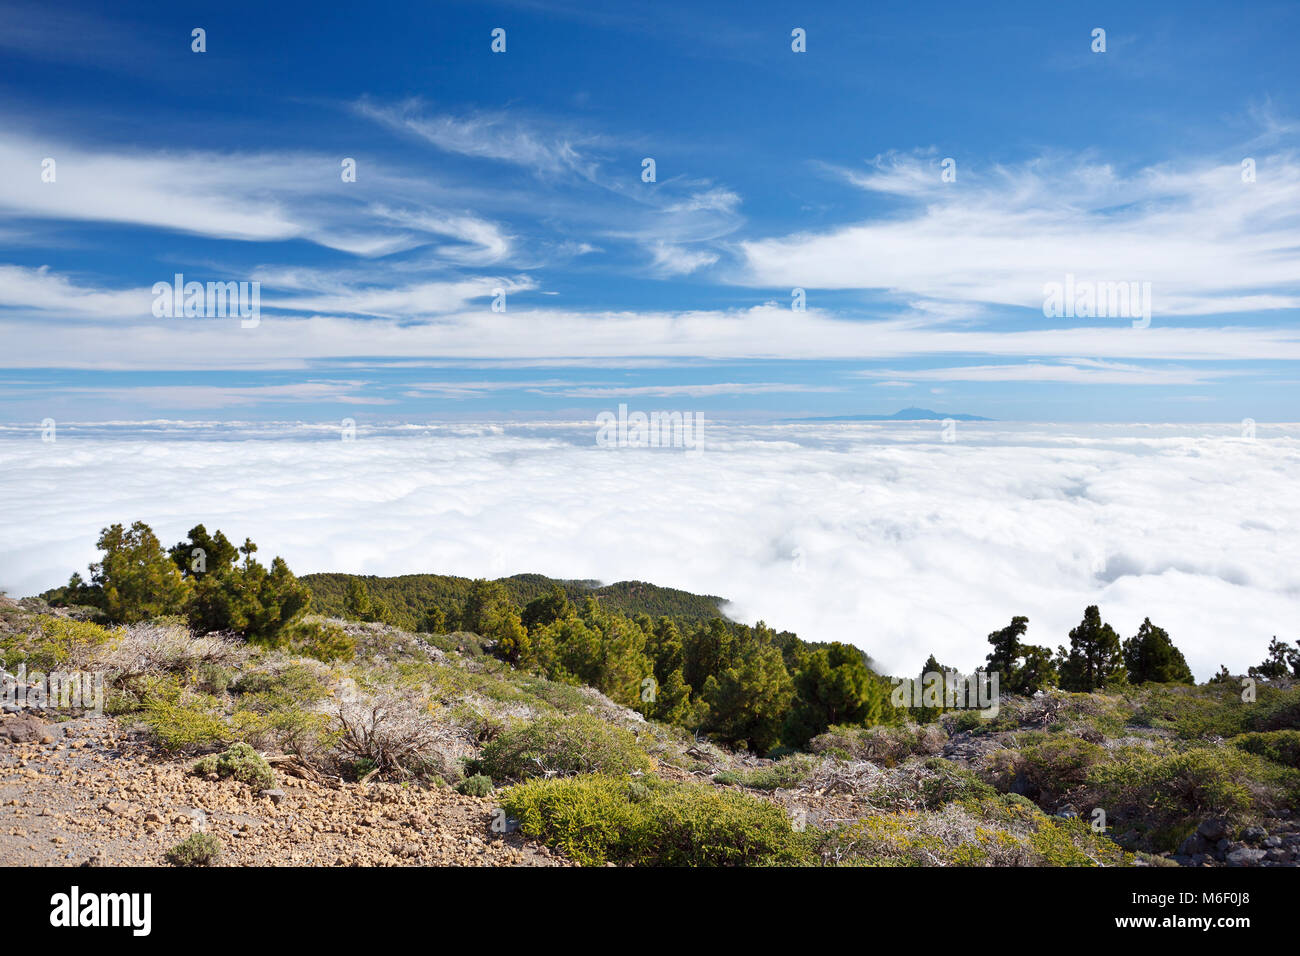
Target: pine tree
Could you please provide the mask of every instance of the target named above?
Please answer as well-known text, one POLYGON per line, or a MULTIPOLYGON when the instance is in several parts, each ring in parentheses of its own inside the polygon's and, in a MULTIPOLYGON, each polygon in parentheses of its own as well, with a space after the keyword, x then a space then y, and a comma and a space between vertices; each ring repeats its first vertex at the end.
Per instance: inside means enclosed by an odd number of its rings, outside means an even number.
POLYGON ((460 627, 495 643, 494 652, 497 656, 512 663, 518 663, 529 656, 531 641, 527 630, 523 625, 518 607, 512 603, 505 587, 500 581, 476 579, 471 585, 460 615, 460 627))
POLYGON ((882 721, 888 697, 884 684, 869 668, 861 651, 852 646, 837 642, 816 649, 807 655, 794 677, 795 699, 795 717, 802 740, 786 740, 797 747, 832 725, 849 725, 870 726, 882 721))
POLYGON ((480 616, 478 633, 483 637, 496 642, 495 655, 515 664, 529 653, 529 636, 520 619, 519 613, 513 604, 507 602, 490 605, 480 616))
POLYGON ((945 711, 945 685, 949 678, 955 671, 940 664, 932 652, 928 657, 919 676, 914 680, 913 693, 907 698, 912 718, 919 723, 928 723, 937 720, 945 711))
POLYGON ((1268 655, 1260 665, 1250 667, 1248 671, 1250 676, 1268 679, 1277 679, 1289 676, 1300 677, 1300 649, 1294 648, 1287 642, 1278 640, 1275 635, 1270 642, 1268 649, 1268 655))
POLYGON ((1022 652, 1021 638, 1025 635, 1028 625, 1028 618, 1024 616, 1015 616, 1007 627, 988 635, 988 642, 993 646, 993 650, 986 658, 987 663, 986 672, 996 672, 1000 674, 999 681, 1009 685, 1012 673, 1016 668, 1022 652))
POLYGON ((526 605, 521 614, 521 620, 525 628, 530 632, 558 620, 569 617, 576 613, 576 607, 558 585, 553 584, 548 594, 535 598, 526 605))
POLYGON ((1209 683, 1214 684, 1225 684, 1232 683, 1234 679, 1225 665, 1220 665, 1220 669, 1215 675, 1210 678, 1209 683))
POLYGON ((1059 675, 1052 651, 1049 647, 1034 645, 1023 645, 1022 650, 1022 662, 1013 672, 1010 686, 1005 689, 1014 694, 1029 695, 1056 686, 1059 681, 1059 675))
POLYGON ((1194 684, 1194 679, 1183 655, 1173 644, 1165 630, 1152 624, 1149 618, 1145 618, 1136 635, 1123 642, 1123 654, 1129 680, 1135 684, 1150 682, 1194 684))
POLYGON ((265 643, 275 643, 284 627, 296 620, 310 605, 310 592, 294 576, 282 558, 276 556, 269 571, 253 558, 259 547, 249 538, 238 548, 219 530, 210 535, 200 523, 190 530, 188 540, 177 543, 168 551, 173 564, 191 588, 184 610, 191 627, 200 632, 233 631, 253 640, 265 643))
POLYGON ((359 577, 351 577, 349 581, 347 595, 345 599, 344 612, 349 619, 360 621, 370 621, 374 616, 374 608, 365 582, 359 577))
POLYGON ((1029 695, 1055 685, 1058 677, 1050 648, 1022 643, 1021 639, 1028 630, 1028 618, 1023 616, 1015 616, 1007 627, 987 635, 993 650, 987 657, 986 673, 998 673, 1000 691, 1024 695, 1029 695))
POLYGON ((183 613, 190 588, 147 524, 137 521, 128 530, 118 523, 104 529, 96 545, 104 554, 101 560, 91 565, 92 584, 102 590, 105 613, 113 622, 134 623, 165 615, 183 613))
POLYGON ((1069 633, 1071 645, 1068 654, 1063 647, 1058 650, 1058 662, 1062 689, 1085 693, 1101 688, 1108 682, 1122 680, 1126 676, 1120 639, 1111 626, 1102 622, 1098 606, 1093 605, 1086 608, 1083 621, 1069 633))
POLYGON ((437 605, 429 605, 425 610, 419 628, 423 633, 442 634, 447 631, 447 618, 443 609, 437 605))
POLYGON ((673 672, 683 672, 685 657, 684 646, 680 631, 674 621, 666 616, 661 616, 651 627, 646 640, 646 652, 652 660, 656 679, 662 684, 666 683, 673 672))
POLYGON ((201 633, 225 630, 236 630, 238 612, 235 605, 239 598, 239 569, 236 564, 239 551, 219 530, 210 536, 203 525, 199 524, 189 531, 189 539, 176 544, 169 553, 183 577, 191 582, 192 588, 186 612, 191 627, 201 633))
POLYGON ((734 632, 722 619, 714 619, 701 623, 684 642, 684 659, 683 668, 685 680, 689 685, 702 691, 704 684, 709 677, 719 674, 732 660, 733 654, 734 632))
POLYGON ((699 719, 691 703, 691 689, 684 681, 682 672, 679 668, 670 672, 665 680, 656 681, 654 698, 645 715, 657 721, 693 728, 699 719))
POLYGON ((778 742, 783 721, 794 694, 793 684, 780 652, 776 647, 755 642, 737 654, 735 663, 708 677, 704 684, 702 698, 708 706, 705 729, 732 745, 744 745, 759 753, 765 752, 778 742))

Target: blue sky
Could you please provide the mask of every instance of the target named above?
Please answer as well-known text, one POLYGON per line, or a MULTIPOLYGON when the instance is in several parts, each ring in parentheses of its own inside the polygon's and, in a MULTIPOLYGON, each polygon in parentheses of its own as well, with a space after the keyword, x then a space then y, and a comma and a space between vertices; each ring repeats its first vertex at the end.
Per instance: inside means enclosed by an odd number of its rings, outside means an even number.
POLYGON ((438 2, 299 10, 266 4, 5 5, 0 24, 0 420, 397 420, 589 418, 620 403, 743 419, 886 413, 911 405, 1020 421, 1296 421, 1300 354, 1300 107, 1294 63, 1300 4, 1146 4, 817 4, 475 4, 438 2), (153 315, 154 285, 179 273, 192 282, 260 282, 260 320, 153 315), (1070 275, 1079 283, 1150 283, 1150 317, 1044 315, 1044 287, 1070 275), (206 30, 206 53, 191 51, 193 28, 206 30), (806 30, 806 53, 791 50, 792 29, 806 30), (356 182, 341 181, 343 159, 356 160, 356 182), (506 30, 505 53, 491 51, 493 29, 506 30), (1094 28, 1105 29, 1106 52, 1092 52, 1094 28), (791 309, 793 288, 805 289, 806 311, 791 309), (644 158, 654 158, 656 182, 642 181, 644 158))

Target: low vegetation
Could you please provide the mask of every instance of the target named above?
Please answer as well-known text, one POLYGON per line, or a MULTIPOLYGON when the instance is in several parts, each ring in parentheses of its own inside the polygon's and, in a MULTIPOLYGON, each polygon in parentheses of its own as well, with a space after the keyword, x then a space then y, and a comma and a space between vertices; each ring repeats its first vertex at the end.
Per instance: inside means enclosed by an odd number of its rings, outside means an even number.
POLYGON ((1098 866, 1131 864, 1133 857, 1080 821, 1049 817, 1027 801, 1014 799, 953 801, 932 812, 908 811, 877 815, 832 829, 820 835, 815 848, 824 862, 835 865, 904 866, 1098 866))
MULTIPOLYGON (((716 601, 639 584, 608 589, 526 575, 494 582, 424 576, 390 580, 328 574, 297 581, 279 559, 263 569, 251 541, 238 548, 200 525, 169 551, 140 523, 105 529, 90 580, 17 602, 0 597, 0 658, 7 670, 102 672, 106 710, 167 755, 184 755, 196 774, 268 790, 284 766, 318 780, 388 780, 423 786, 447 785, 470 797, 495 800, 520 830, 587 865, 1123 865, 1212 856, 1300 811, 1300 651, 1274 638, 1260 666, 1196 685, 1168 634, 1149 621, 1124 640, 1091 607, 1057 652, 1024 643, 1029 621, 1021 617, 989 635, 988 666, 1004 678, 995 713, 962 706, 942 693, 950 670, 931 657, 922 676, 935 677, 920 700, 903 700, 860 650, 840 644, 812 644, 761 623, 748 627, 716 616, 716 601), (1207 819, 1213 840, 1193 839, 1207 819)), ((198 843, 177 855, 178 865, 203 865, 198 843)), ((1273 842, 1270 859, 1289 858, 1291 843, 1273 842)))
POLYGON ((806 862, 807 852, 788 815, 775 805, 741 793, 720 790, 701 784, 672 783, 653 778, 643 780, 607 775, 584 775, 566 779, 533 781, 510 788, 502 795, 502 806, 519 822, 520 831, 559 848, 582 865, 620 864, 663 866, 779 865, 806 862))
POLYGON ((219 778, 229 777, 253 787, 266 789, 274 787, 275 779, 274 774, 267 762, 248 744, 240 742, 233 745, 223 753, 203 757, 194 764, 193 771, 200 775, 214 775, 219 778))
POLYGON ((463 780, 455 787, 458 792, 468 796, 487 797, 495 790, 491 778, 483 774, 476 774, 463 780))
POLYGON ((493 780, 522 780, 536 776, 550 777, 589 773, 620 774, 649 771, 654 767, 651 759, 641 748, 633 732, 587 714, 544 716, 503 731, 483 748, 477 763, 493 780))
POLYGON ((208 866, 217 864, 221 857, 221 842, 209 833, 193 833, 166 852, 166 861, 175 866, 185 867, 208 866))

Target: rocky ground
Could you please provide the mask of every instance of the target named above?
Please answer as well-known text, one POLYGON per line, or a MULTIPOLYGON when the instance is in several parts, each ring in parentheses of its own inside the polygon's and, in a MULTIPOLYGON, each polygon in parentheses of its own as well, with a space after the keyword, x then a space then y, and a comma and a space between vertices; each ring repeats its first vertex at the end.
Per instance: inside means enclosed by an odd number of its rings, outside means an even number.
POLYGON ((1283 809, 1264 824, 1247 827, 1239 835, 1240 839, 1231 839, 1224 821, 1216 818, 1207 819, 1199 825, 1197 831, 1187 838, 1170 858, 1181 865, 1192 866, 1300 866, 1300 821, 1289 810, 1283 809))
MULTIPOLYGON (((1181 866, 1300 866, 1300 816, 1285 808, 1279 808, 1261 824, 1247 827, 1237 833, 1237 840, 1231 837, 1232 828, 1220 817, 1208 817, 1200 822, 1195 832, 1180 844, 1176 852, 1158 854, 1181 866)), ((1003 745, 997 738, 981 738, 959 733, 946 743, 942 752, 944 757, 966 765, 974 763, 1003 745)), ((1079 816, 1079 810, 1067 801, 1063 801, 1054 809, 1058 816, 1079 816)))
POLYGON ((492 832, 493 800, 461 795, 447 788, 317 781, 280 773, 276 789, 265 793, 231 779, 209 780, 190 773, 193 760, 165 758, 107 717, 87 717, 52 723, 30 714, 6 714, 0 721, 0 862, 9 865, 163 865, 167 850, 198 829, 218 837, 222 845, 222 865, 364 865, 553 866, 570 864, 544 845, 492 832))

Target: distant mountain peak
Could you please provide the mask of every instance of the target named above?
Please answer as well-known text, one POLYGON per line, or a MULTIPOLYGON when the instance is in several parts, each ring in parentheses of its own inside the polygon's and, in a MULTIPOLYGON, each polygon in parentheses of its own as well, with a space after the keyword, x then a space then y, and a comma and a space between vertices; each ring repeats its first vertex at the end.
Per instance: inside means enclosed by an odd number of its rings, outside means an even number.
POLYGON ((992 421, 990 419, 979 416, 961 413, 943 413, 923 408, 913 406, 901 410, 889 416, 883 416, 887 419, 903 421, 928 420, 939 420, 948 419, 968 421, 992 421))

